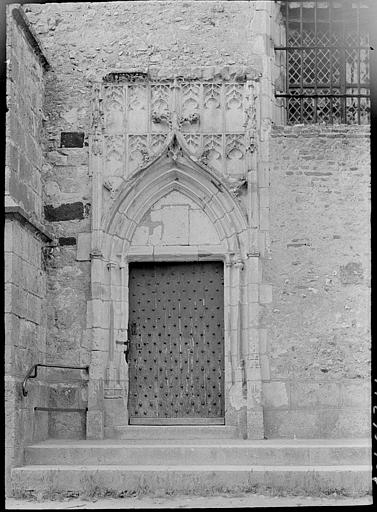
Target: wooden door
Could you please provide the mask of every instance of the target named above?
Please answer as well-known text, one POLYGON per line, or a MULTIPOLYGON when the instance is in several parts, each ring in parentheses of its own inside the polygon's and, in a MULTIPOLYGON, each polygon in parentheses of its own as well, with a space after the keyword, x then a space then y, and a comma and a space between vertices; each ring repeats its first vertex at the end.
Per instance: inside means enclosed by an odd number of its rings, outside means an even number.
POLYGON ((131 424, 175 424, 224 423, 224 391, 223 264, 219 262, 187 263, 130 263, 129 286, 129 306, 130 310, 129 337, 130 342, 129 353, 129 415, 131 424))

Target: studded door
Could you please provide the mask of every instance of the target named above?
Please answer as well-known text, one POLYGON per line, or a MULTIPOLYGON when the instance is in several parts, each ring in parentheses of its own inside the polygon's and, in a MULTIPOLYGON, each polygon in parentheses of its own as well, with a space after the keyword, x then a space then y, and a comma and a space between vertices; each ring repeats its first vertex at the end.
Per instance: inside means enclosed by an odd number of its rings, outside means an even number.
POLYGON ((130 265, 129 282, 129 305, 130 311, 129 338, 130 342, 129 353, 129 415, 131 424, 167 424, 224 423, 224 392, 223 264, 219 262, 187 263, 136 263, 130 265))

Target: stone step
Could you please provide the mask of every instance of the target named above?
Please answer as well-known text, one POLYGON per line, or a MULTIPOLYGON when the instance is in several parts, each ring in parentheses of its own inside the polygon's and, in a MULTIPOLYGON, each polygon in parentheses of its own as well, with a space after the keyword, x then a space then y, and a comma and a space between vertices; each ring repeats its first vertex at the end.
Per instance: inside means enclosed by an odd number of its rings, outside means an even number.
POLYGON ((318 493, 332 493, 339 490, 345 494, 362 495, 371 491, 371 466, 367 465, 316 466, 236 465, 131 465, 127 466, 123 465, 32 465, 12 469, 12 486, 19 491, 39 491, 58 492, 79 491, 83 493, 91 493, 97 490, 114 492, 125 491, 134 491, 142 494, 172 492, 194 493, 250 491, 263 493, 263 490, 272 489, 276 492, 293 492, 297 494, 318 495, 318 493))
POLYGON ((227 439, 236 437, 236 427, 219 425, 198 425, 194 426, 180 425, 158 426, 153 425, 143 426, 133 426, 105 427, 105 438, 110 439, 121 439, 125 440, 146 439, 202 439, 206 438, 227 439))
POLYGON ((346 465, 367 465, 371 463, 371 447, 369 441, 352 443, 326 442, 309 443, 304 441, 274 440, 257 441, 233 439, 217 440, 144 440, 114 441, 110 440, 98 441, 47 441, 26 447, 24 453, 24 463, 32 465, 50 465, 54 464, 75 465, 79 462, 85 465, 185 465, 305 465, 311 466, 346 465))

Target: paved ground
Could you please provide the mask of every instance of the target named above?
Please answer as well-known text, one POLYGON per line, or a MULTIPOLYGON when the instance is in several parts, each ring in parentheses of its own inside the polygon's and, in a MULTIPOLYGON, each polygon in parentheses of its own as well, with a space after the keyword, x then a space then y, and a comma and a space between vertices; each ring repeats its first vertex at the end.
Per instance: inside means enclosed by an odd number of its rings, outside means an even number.
POLYGON ((12 499, 6 499, 6 509, 33 509, 37 510, 46 509, 123 509, 150 508, 223 508, 246 507, 280 507, 321 506, 341 506, 372 505, 372 497, 353 498, 338 496, 333 496, 321 498, 301 497, 271 497, 254 494, 240 494, 238 495, 202 497, 192 496, 149 497, 123 498, 119 499, 109 498, 94 500, 87 500, 76 498, 68 498, 62 501, 45 501, 41 502, 28 500, 12 499))

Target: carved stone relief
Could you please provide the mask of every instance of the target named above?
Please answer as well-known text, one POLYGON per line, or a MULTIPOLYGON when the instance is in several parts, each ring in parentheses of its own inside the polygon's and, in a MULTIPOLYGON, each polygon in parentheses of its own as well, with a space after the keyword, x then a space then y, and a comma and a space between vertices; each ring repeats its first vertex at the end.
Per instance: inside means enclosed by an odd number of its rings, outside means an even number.
POLYGON ((150 80, 147 74, 120 73, 97 88, 94 96, 91 141, 91 167, 93 171, 93 235, 91 250, 93 282, 100 281, 109 298, 103 300, 102 307, 109 319, 105 340, 109 348, 107 360, 99 363, 93 350, 91 385, 94 390, 105 374, 101 401, 89 405, 88 421, 97 438, 103 434, 97 423, 104 420, 108 425, 127 424, 127 369, 122 352, 127 336, 128 314, 128 260, 150 257, 152 247, 154 257, 167 259, 171 257, 194 258, 208 254, 220 255, 225 261, 225 350, 230 356, 226 363, 226 399, 229 406, 225 423, 239 425, 243 409, 248 408, 253 419, 252 427, 261 438, 263 431, 263 416, 259 401, 258 388, 249 395, 246 387, 260 382, 257 350, 249 350, 251 336, 249 310, 241 301, 243 288, 257 285, 260 274, 251 260, 253 241, 249 229, 251 201, 248 186, 249 172, 254 167, 249 153, 255 137, 256 122, 254 89, 250 81, 218 78, 192 80, 186 79, 150 80), (120 255, 123 259, 121 265, 114 265, 120 255), (106 272, 101 266, 102 262, 108 263, 106 272), (119 411, 125 416, 119 419, 119 411))
POLYGON ((104 143, 106 158, 105 156, 105 161, 104 174, 107 176, 122 176, 124 172, 125 139, 124 135, 112 135, 110 136, 105 136, 105 145, 104 143))
POLYGON ((104 101, 105 123, 105 128, 106 132, 111 133, 122 133, 124 130, 124 88, 121 86, 108 86, 104 88, 104 101))
POLYGON ((199 134, 185 133, 183 135, 187 145, 193 155, 197 155, 199 151, 201 146, 200 142, 200 136, 199 134))
POLYGON ((131 172, 141 166, 146 164, 149 159, 148 144, 147 135, 129 135, 128 140, 128 151, 130 170, 131 172))
POLYGON ((242 174, 244 170, 245 154, 245 149, 244 134, 227 134, 226 137, 225 151, 227 162, 231 162, 227 166, 228 170, 231 170, 230 174, 242 174))
POLYGON ((192 132, 198 130, 196 125, 200 119, 199 110, 200 112, 200 84, 195 82, 190 82, 181 84, 181 109, 180 126, 183 131, 187 131, 192 132))
MULTIPOLYGON (((160 152, 167 141, 169 134, 173 132, 182 134, 190 152, 203 163, 224 176, 245 177, 249 166, 246 151, 254 151, 255 143, 254 135, 256 122, 254 89, 250 81, 208 81, 172 79, 161 82, 149 81, 147 76, 132 76, 132 80, 126 80, 122 74, 122 80, 103 83, 96 96, 93 120, 95 135, 93 139, 93 149, 98 155, 101 150, 101 136, 105 150, 105 160, 104 173, 107 177, 114 176, 128 177, 144 166, 160 152), (103 96, 103 109, 101 104, 103 96)), ((170 152, 173 156, 175 149, 171 147, 170 152)))
POLYGON ((152 155, 158 154, 161 150, 166 140, 166 136, 163 134, 152 134, 150 140, 150 147, 152 155))
POLYGON ((203 150, 200 159, 202 163, 209 164, 216 169, 221 172, 224 168, 223 159, 223 148, 222 135, 218 134, 213 134, 209 135, 204 135, 202 144, 203 150))
POLYGON ((136 84, 134 85, 130 85, 127 90, 127 131, 130 133, 144 133, 148 132, 148 126, 149 122, 148 117, 148 89, 146 85, 142 84, 136 84))
POLYGON ((171 99, 172 91, 168 84, 155 84, 151 86, 151 105, 152 121, 154 121, 152 125, 152 131, 165 132, 169 131, 171 121, 169 115, 171 107, 171 99))

